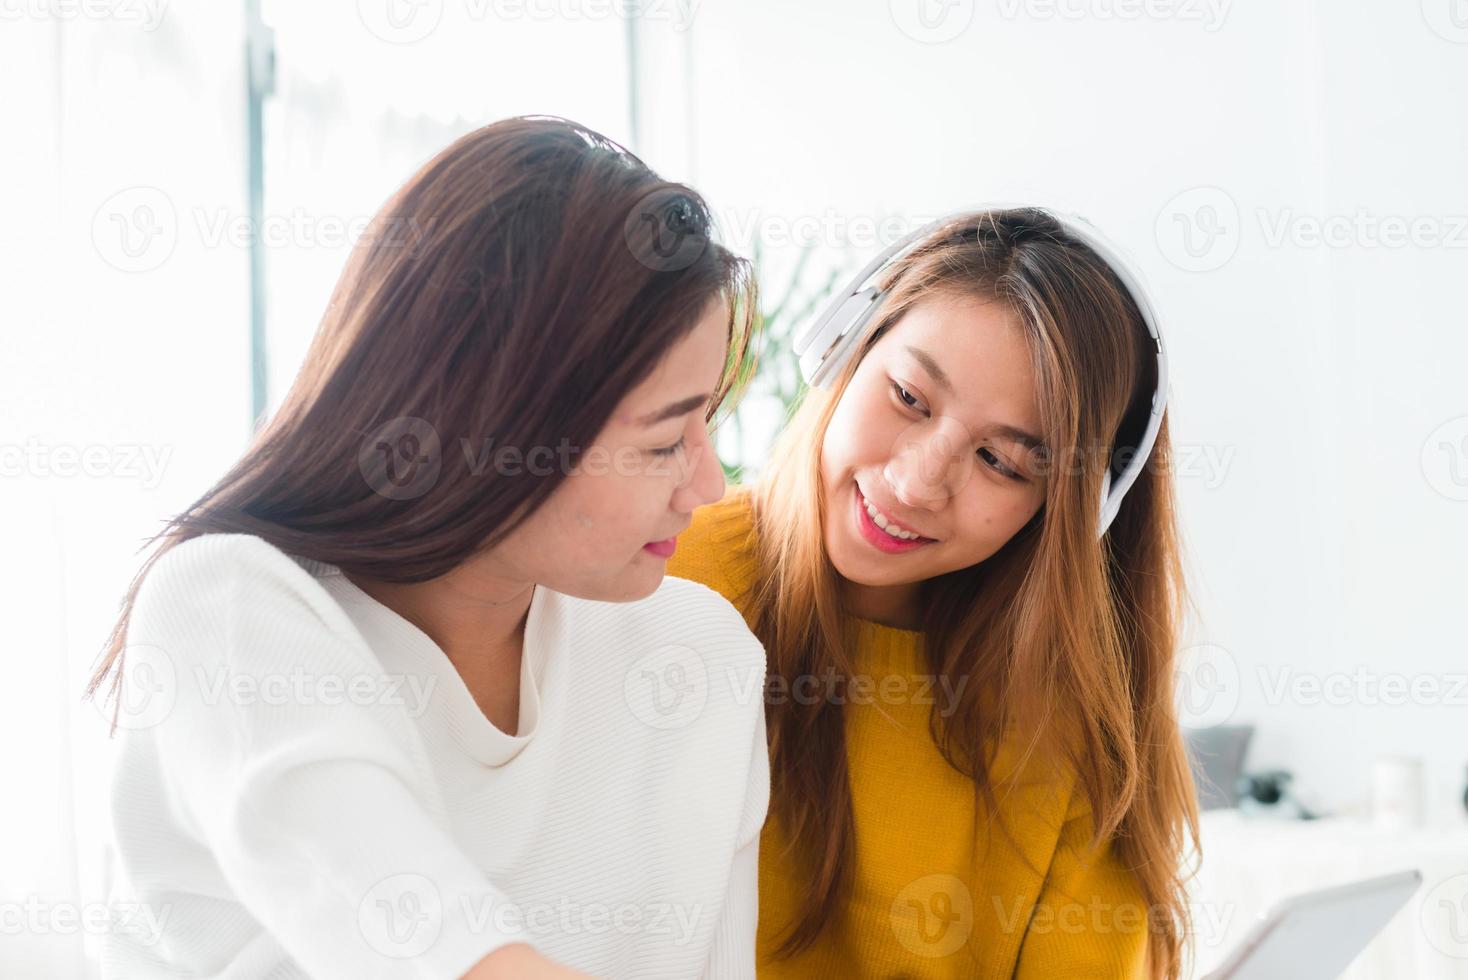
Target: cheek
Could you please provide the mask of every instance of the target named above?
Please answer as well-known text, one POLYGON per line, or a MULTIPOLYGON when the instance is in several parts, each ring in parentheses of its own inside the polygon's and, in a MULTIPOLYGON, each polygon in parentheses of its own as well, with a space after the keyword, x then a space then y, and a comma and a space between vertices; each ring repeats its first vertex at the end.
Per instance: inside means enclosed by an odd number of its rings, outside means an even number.
POLYGON ((542 575, 549 573, 554 575, 561 566, 584 560, 585 550, 593 539, 594 527, 582 515, 575 496, 562 493, 559 489, 529 520, 522 523, 515 536, 515 549, 526 564, 542 575))
POLYGON ((656 511, 655 490, 646 479, 613 473, 603 475, 582 476, 574 494, 566 502, 564 523, 587 541, 589 551, 625 551, 627 542, 645 532, 650 515, 656 511))
POLYGON ((822 447, 824 466, 829 483, 841 478, 848 470, 884 460, 891 440, 886 437, 887 420, 883 417, 881 404, 854 379, 836 407, 827 429, 822 447))
POLYGON ((1043 498, 1032 494, 1018 494, 998 508, 992 514, 992 524, 987 525, 994 533, 1001 536, 1000 544, 1006 543, 1038 513, 1043 498))
POLYGON ((611 473, 593 475, 582 472, 570 476, 530 521, 535 533, 534 548, 555 549, 544 553, 547 559, 574 567, 593 568, 613 558, 624 559, 632 541, 645 529, 649 494, 645 487, 639 495, 636 479, 611 473))
POLYGON ((1029 521, 1039 508, 1039 499, 1030 494, 1022 494, 989 492, 975 495, 965 513, 964 526, 974 529, 971 540, 974 548, 991 553, 1001 547, 1029 521))

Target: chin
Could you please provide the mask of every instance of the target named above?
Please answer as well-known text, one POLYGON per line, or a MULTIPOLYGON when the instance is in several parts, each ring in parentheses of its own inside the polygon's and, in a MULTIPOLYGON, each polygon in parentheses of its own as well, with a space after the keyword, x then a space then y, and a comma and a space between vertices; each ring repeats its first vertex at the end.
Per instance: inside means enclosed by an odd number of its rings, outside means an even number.
POLYGON ((573 588, 560 588, 555 585, 547 583, 554 590, 579 599, 606 602, 632 602, 647 598, 656 592, 665 577, 661 567, 655 572, 643 567, 639 560, 615 573, 593 581, 582 580, 573 588))
POLYGON ((918 582, 924 581, 930 576, 920 575, 915 578, 909 575, 885 576, 878 571, 870 571, 859 568, 855 569, 853 574, 849 574, 837 566, 837 571, 843 579, 856 585, 868 587, 885 587, 909 585, 918 582))
POLYGON ((616 601, 624 601, 628 602, 637 601, 648 598, 656 593, 664 580, 665 576, 659 575, 653 580, 646 584, 646 587, 637 589, 631 593, 616 601))
POLYGON ((666 563, 661 560, 648 561, 640 560, 613 581, 612 587, 617 594, 609 597, 607 601, 631 602, 648 598, 658 590, 666 576, 666 563))

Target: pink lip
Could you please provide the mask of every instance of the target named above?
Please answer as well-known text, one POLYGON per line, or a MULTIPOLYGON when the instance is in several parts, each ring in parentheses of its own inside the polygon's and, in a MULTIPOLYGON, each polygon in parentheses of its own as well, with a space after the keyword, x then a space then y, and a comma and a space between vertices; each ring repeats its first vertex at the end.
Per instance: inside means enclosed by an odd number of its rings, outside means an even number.
POLYGON ((933 542, 933 539, 923 538, 907 541, 896 539, 875 525, 865 508, 865 500, 859 488, 853 484, 854 512, 860 534, 873 546, 888 554, 897 554, 911 551, 933 542))
POLYGON ((644 544, 644 550, 660 558, 666 559, 672 556, 676 549, 677 539, 676 536, 665 540, 644 544))

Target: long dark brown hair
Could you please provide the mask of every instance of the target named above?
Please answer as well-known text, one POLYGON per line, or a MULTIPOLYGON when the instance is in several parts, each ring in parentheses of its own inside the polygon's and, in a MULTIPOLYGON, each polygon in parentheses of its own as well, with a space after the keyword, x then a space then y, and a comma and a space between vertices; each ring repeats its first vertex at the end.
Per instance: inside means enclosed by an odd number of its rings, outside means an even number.
MULTIPOLYGON (((1174 657, 1186 599, 1173 501, 1170 442, 1165 418, 1152 455, 1103 540, 1096 534, 1102 475, 1111 455, 1138 443, 1156 382, 1155 355, 1136 304, 1104 261, 1048 214, 1035 208, 966 214, 936 231, 888 271, 882 287, 890 292, 863 347, 831 390, 812 389, 783 433, 766 476, 753 491, 757 571, 747 614, 768 652, 771 677, 850 676, 850 620, 821 534, 827 510, 820 477, 822 441, 839 400, 866 351, 918 300, 938 294, 974 296, 1003 303, 1022 327, 1034 370, 1044 443, 1079 451, 1054 458, 1041 511, 994 555, 978 565, 923 582, 921 599, 927 663, 937 676, 968 679, 969 693, 945 719, 934 707, 931 734, 949 762, 975 782, 975 812, 995 815, 994 832, 1007 835, 989 773, 1000 744, 1017 746, 1018 756, 1070 770, 1092 808, 1096 844, 1109 841, 1145 896, 1152 975, 1159 978, 1179 976, 1188 929, 1183 862, 1188 838, 1197 841, 1197 805, 1173 702, 1174 657)), ((790 956, 811 945, 847 899, 854 856, 854 828, 842 709, 834 701, 775 698, 768 704, 773 811, 804 874, 795 921, 781 924, 780 954, 790 956)))
POLYGON ((709 422, 737 380, 746 376, 755 290, 748 265, 712 240, 712 216, 701 196, 685 185, 664 181, 624 147, 583 126, 550 116, 503 120, 464 135, 421 168, 383 206, 350 257, 300 371, 281 407, 227 474, 147 543, 152 552, 134 577, 84 695, 91 699, 111 675, 110 696, 116 698, 122 678, 128 621, 140 583, 157 557, 180 542, 211 532, 257 535, 285 552, 379 581, 416 582, 437 578, 499 540, 547 499, 598 435, 618 404, 717 301, 729 308, 727 368, 708 409, 709 422), (513 476, 486 475, 481 458, 484 447, 551 451, 558 465, 521 466, 513 476))

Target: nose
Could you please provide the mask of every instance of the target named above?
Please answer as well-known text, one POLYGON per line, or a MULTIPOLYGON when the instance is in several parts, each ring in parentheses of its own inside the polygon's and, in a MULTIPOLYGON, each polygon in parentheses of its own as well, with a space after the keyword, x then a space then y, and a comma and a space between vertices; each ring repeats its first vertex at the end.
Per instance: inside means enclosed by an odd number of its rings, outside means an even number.
POLYGON ((882 474, 901 505, 916 509, 939 510, 964 486, 972 472, 973 460, 967 430, 954 419, 931 419, 907 429, 894 444, 882 474))
POLYGON ((717 501, 723 497, 725 489, 725 480, 722 466, 715 450, 712 437, 704 424, 694 426, 695 432, 687 438, 687 443, 683 452, 685 470, 683 478, 673 495, 672 508, 682 513, 690 513, 699 506, 717 501))

